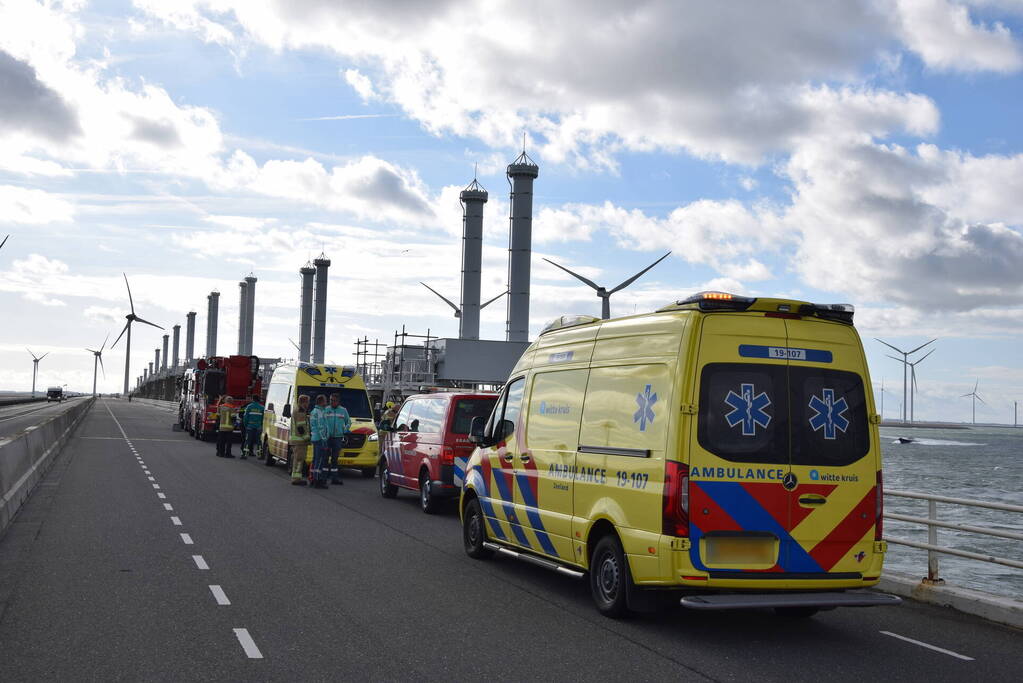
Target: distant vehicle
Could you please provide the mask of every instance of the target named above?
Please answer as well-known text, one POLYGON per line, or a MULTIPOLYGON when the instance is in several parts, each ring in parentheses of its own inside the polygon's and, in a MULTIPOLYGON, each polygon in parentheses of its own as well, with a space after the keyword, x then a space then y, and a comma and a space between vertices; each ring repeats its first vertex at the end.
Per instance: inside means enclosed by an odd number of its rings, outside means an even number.
POLYGON ((894 443, 905 444, 914 443, 915 439, 907 437, 897 437, 894 443))
POLYGON ((241 406, 248 395, 262 395, 262 382, 259 373, 260 366, 258 357, 236 355, 227 357, 217 356, 199 360, 196 368, 187 370, 182 377, 179 390, 179 424, 195 438, 205 441, 215 438, 217 430, 217 411, 220 406, 219 399, 226 394, 233 398, 236 408, 241 406))
POLYGON ((381 495, 387 498, 395 497, 399 487, 419 493, 423 512, 432 513, 437 510, 442 498, 457 496, 462 486, 466 464, 474 448, 467 437, 474 417, 488 418, 499 396, 495 393, 453 392, 440 392, 411 396, 402 404, 392 425, 386 430, 381 430, 381 455, 378 467, 381 495))
POLYGON ((47 390, 47 402, 55 401, 60 402, 65 399, 64 391, 62 387, 49 387, 47 390))
POLYGON ((869 374, 850 306, 704 292, 646 314, 608 320, 566 315, 548 325, 516 364, 490 418, 474 418, 469 437, 478 446, 468 463, 460 502, 464 549, 470 557, 482 559, 497 552, 580 578, 587 575, 597 611, 612 617, 653 607, 674 589, 676 604, 697 610, 771 608, 786 616, 803 617, 840 606, 895 605, 899 598, 863 590, 879 583, 887 545, 883 538, 881 448, 869 374))
POLYGON ((278 461, 285 462, 290 469, 293 458, 302 457, 307 464, 312 463, 312 447, 307 448, 304 454, 294 453, 289 441, 290 433, 290 418, 300 395, 309 396, 311 410, 318 395, 323 394, 329 399, 331 395, 338 394, 340 405, 346 409, 351 419, 351 432, 339 458, 339 467, 359 469, 367 479, 374 476, 378 459, 378 439, 369 397, 362 376, 351 366, 319 365, 300 362, 278 366, 274 371, 266 395, 263 434, 261 441, 261 455, 267 466, 272 466, 278 461))

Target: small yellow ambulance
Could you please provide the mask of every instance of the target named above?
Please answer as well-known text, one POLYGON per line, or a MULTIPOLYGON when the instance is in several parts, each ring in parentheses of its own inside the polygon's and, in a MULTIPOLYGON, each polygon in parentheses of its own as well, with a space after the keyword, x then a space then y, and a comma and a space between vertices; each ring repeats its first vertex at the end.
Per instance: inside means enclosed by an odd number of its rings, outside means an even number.
POLYGON ((551 323, 521 357, 489 419, 476 418, 470 437, 478 445, 468 463, 460 504, 465 552, 473 558, 509 555, 576 577, 587 576, 598 611, 610 617, 647 609, 667 596, 692 609, 774 608, 787 616, 808 616, 833 607, 898 604, 899 598, 862 590, 879 582, 886 545, 882 538, 882 484, 878 425, 863 348, 852 323, 853 307, 703 292, 652 313, 610 320, 568 315, 551 323))
MULTIPOLYGON (((309 395, 310 410, 315 406, 316 397, 322 393, 329 400, 332 394, 338 394, 340 403, 348 412, 351 419, 351 432, 339 458, 340 467, 360 469, 364 477, 374 477, 379 456, 378 439, 368 394, 363 379, 352 366, 320 365, 301 362, 279 366, 274 371, 266 394, 261 454, 269 467, 279 460, 286 463, 289 468, 294 457, 293 448, 289 443, 291 413, 297 406, 298 396, 309 395)), ((300 457, 304 457, 306 463, 312 463, 312 450, 311 445, 300 457)))

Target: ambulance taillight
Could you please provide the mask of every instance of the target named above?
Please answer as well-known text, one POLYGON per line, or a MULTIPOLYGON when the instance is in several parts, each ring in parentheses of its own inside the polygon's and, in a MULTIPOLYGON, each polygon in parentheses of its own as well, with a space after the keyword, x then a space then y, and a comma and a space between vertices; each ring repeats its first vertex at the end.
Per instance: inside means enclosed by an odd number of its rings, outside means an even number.
POLYGON ((666 460, 664 482, 662 498, 662 528, 664 534, 677 537, 689 537, 689 469, 687 465, 674 461, 666 460))
POLYGON ((883 540, 883 482, 882 473, 879 469, 876 474, 875 501, 875 532, 874 539, 877 541, 883 540))

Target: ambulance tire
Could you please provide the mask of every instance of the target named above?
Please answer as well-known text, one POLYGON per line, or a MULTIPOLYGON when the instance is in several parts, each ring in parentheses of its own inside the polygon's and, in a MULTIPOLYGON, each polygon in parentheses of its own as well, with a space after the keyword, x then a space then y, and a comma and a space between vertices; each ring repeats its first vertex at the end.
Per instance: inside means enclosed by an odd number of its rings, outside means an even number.
POLYGON ((484 545, 487 539, 486 534, 485 520, 479 501, 474 495, 466 505, 463 517, 463 543, 466 554, 473 559, 489 559, 495 553, 484 545))
POLYGON ((381 458, 378 467, 380 482, 379 486, 382 497, 392 499, 396 497, 398 492, 398 487, 388 481, 388 470, 385 458, 381 458))
POLYGON ((808 607, 798 606, 796 607, 777 607, 773 609, 777 616, 789 619, 804 619, 814 616, 819 610, 819 608, 813 607, 808 607))
POLYGON ((419 484, 420 492, 420 505, 424 513, 431 514, 437 513, 441 504, 441 500, 436 496, 432 494, 432 484, 428 470, 423 470, 420 474, 419 484))
POLYGON ((631 577, 628 563, 619 540, 613 533, 609 533, 598 541, 591 558, 589 576, 592 597, 598 610, 602 615, 612 618, 619 618, 630 615, 628 607, 628 593, 631 587, 631 577))
POLYGON ((264 460, 267 467, 273 467, 276 461, 269 449, 267 441, 264 439, 261 446, 261 454, 264 460))

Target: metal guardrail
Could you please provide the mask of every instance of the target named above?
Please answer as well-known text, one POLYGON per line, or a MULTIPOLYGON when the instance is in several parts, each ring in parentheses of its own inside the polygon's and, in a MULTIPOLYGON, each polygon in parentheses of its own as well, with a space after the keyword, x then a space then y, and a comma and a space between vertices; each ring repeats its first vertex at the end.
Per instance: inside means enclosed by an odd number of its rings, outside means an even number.
POLYGON ((885 511, 885 518, 909 523, 926 525, 928 533, 928 542, 924 543, 885 536, 885 540, 889 543, 911 547, 927 551, 928 557, 928 573, 926 581, 933 583, 943 582, 939 575, 938 554, 945 554, 1019 569, 1023 569, 1023 561, 1016 560, 938 545, 937 528, 944 528, 982 535, 1012 540, 1023 541, 1023 533, 978 526, 948 522, 939 520, 937 512, 937 504, 942 503, 964 507, 984 508, 1006 512, 1023 513, 1023 506, 986 501, 959 498, 915 492, 894 490, 885 490, 885 496, 925 500, 928 504, 928 514, 926 518, 885 511))

